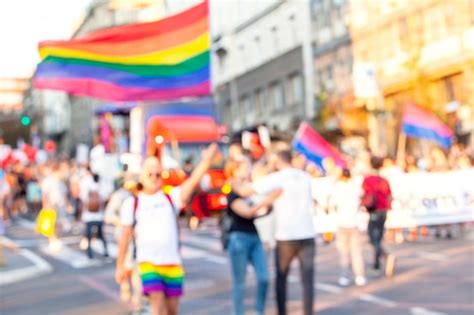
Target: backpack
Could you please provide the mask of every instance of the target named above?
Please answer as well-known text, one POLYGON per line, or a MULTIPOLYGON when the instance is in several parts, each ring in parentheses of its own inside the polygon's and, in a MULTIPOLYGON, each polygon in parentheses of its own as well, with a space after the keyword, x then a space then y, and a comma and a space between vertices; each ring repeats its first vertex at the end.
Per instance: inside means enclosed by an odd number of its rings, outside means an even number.
POLYGON ((362 196, 361 201, 362 206, 366 208, 368 212, 374 212, 376 209, 376 203, 377 199, 376 198, 376 194, 373 192, 369 193, 366 193, 362 196))
POLYGON ((97 191, 90 191, 88 195, 88 211, 92 213, 96 213, 100 211, 101 209, 101 205, 99 192, 97 191))
MULTIPOLYGON (((139 197, 134 195, 133 214, 133 222, 132 226, 134 230, 136 228, 135 227, 137 223, 136 214, 139 202, 139 197)), ((176 212, 176 207, 175 207, 171 197, 169 194, 164 193, 165 196, 169 203, 171 207, 173 212, 176 212)), ((179 232, 179 224, 178 219, 177 217, 176 222, 178 238, 178 248, 182 247, 181 246, 181 243, 179 237, 180 233, 179 232)), ((133 247, 133 257, 135 260, 136 256, 136 249, 135 236, 133 236, 133 241, 132 239, 133 247)))

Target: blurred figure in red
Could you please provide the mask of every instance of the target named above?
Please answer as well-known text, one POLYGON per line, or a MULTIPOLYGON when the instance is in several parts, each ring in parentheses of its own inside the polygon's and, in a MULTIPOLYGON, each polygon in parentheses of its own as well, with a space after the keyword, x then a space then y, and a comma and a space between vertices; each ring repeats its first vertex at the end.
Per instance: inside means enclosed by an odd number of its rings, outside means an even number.
POLYGON ((383 257, 387 257, 386 270, 387 277, 393 275, 395 259, 393 255, 387 255, 382 245, 382 242, 385 230, 385 224, 387 213, 391 208, 392 195, 390 185, 386 179, 380 175, 380 171, 383 165, 383 159, 375 156, 371 158, 372 174, 365 177, 362 186, 363 190, 362 203, 369 213, 370 217, 368 225, 368 231, 370 242, 374 249, 374 258, 373 269, 378 274, 381 268, 380 259, 383 257))

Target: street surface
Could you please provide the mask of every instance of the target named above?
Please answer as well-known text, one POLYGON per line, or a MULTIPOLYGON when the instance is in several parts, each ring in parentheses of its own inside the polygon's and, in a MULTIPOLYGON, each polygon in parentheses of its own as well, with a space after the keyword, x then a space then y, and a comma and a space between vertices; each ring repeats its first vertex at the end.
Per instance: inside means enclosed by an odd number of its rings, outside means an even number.
MULTIPOLYGON (((314 308, 317 314, 339 315, 348 314, 382 314, 386 315, 415 314, 448 314, 463 315, 474 314, 474 232, 471 225, 463 235, 450 240, 437 240, 431 236, 411 243, 387 244, 387 248, 397 256, 397 269, 393 280, 369 275, 369 283, 361 288, 352 286, 344 288, 337 285, 338 273, 338 258, 334 244, 319 244, 316 257, 317 275, 315 280, 316 300, 314 308)), ((17 251, 6 250, 7 267, 0 269, 0 315, 101 314, 130 314, 129 306, 120 302, 119 290, 114 281, 114 259, 103 259, 100 254, 102 248, 100 243, 94 243, 95 258, 91 263, 79 246, 81 236, 70 233, 62 237, 63 247, 57 253, 48 249, 46 240, 33 232, 33 224, 27 220, 21 219, 7 229, 7 237, 20 247, 17 251)), ((216 315, 231 314, 231 277, 228 259, 220 248, 218 229, 213 221, 208 221, 196 231, 181 228, 182 250, 186 272, 185 293, 179 314, 201 314, 216 315)), ((290 314, 300 314, 301 294, 297 264, 292 270, 289 280, 290 314)), ((274 266, 272 254, 269 261, 272 280, 268 300, 267 314, 276 314, 274 290, 274 266)), ((249 314, 252 314, 254 287, 253 272, 250 267, 247 278, 247 295, 246 302, 249 314)), ((112 258, 116 255, 116 246, 111 229, 106 229, 112 258)), ((365 244, 366 261, 370 260, 370 248, 365 244)))

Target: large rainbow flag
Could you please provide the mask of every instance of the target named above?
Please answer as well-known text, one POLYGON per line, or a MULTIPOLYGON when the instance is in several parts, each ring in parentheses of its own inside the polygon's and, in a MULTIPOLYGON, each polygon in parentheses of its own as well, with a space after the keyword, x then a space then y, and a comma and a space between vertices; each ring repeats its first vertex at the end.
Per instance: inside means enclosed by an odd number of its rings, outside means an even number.
POLYGON ((208 3, 204 2, 182 13, 154 22, 121 26, 95 31, 83 37, 67 41, 47 41, 39 43, 39 50, 42 60, 38 66, 34 78, 34 88, 61 90, 73 94, 115 101, 171 100, 183 97, 210 95, 210 69, 208 3))
POLYGON ((402 121, 402 132, 408 136, 418 138, 435 141, 439 145, 444 148, 448 148, 451 146, 453 138, 453 131, 446 125, 434 114, 414 104, 407 104, 404 109, 402 121))

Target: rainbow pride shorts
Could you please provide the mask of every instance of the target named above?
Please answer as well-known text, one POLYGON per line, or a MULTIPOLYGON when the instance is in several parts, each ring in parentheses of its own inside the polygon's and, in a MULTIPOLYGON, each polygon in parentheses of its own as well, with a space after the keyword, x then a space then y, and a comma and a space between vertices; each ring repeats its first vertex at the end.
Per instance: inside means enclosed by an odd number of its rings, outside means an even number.
POLYGON ((143 287, 143 293, 146 295, 156 292, 163 292, 166 297, 178 297, 182 296, 183 292, 184 270, 180 265, 155 265, 145 262, 139 264, 138 268, 143 287))

